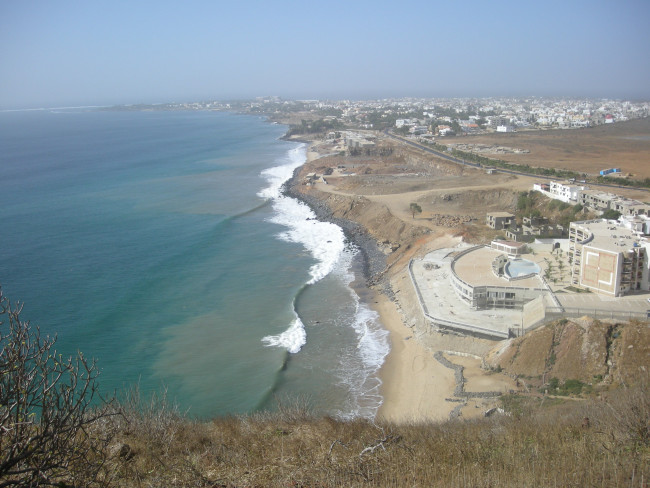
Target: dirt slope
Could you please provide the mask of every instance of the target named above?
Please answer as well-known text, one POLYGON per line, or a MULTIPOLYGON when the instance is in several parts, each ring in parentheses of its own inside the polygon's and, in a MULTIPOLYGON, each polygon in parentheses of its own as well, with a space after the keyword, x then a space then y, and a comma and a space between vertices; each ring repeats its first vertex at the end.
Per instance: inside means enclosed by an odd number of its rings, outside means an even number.
POLYGON ((510 374, 531 378, 540 381, 556 378, 562 381, 576 379, 589 384, 628 384, 646 372, 650 366, 650 326, 645 323, 634 322, 628 323, 602 322, 586 317, 571 320, 563 319, 529 333, 523 337, 510 340, 500 345, 489 353, 486 360, 491 367, 500 367, 510 374))

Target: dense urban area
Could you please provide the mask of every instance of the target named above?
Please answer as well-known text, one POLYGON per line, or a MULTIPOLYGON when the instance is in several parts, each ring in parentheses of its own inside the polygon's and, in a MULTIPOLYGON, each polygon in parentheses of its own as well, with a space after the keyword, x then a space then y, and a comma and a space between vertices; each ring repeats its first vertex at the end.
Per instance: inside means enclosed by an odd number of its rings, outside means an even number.
MULTIPOLYGON (((409 133, 424 133, 428 131, 438 135, 451 135, 474 134, 484 131, 507 131, 529 129, 562 128, 577 128, 624 121, 647 116, 650 112, 650 102, 601 99, 540 98, 536 97, 519 98, 388 99, 359 101, 283 100, 278 97, 263 97, 249 101, 173 103, 148 106, 158 109, 209 110, 233 110, 252 113, 260 113, 274 117, 281 117, 293 113, 313 113, 313 120, 321 120, 320 125, 309 124, 309 131, 316 132, 326 127, 337 128, 352 128, 382 130, 395 127, 409 133)), ((140 109, 144 106, 129 106, 140 109)))

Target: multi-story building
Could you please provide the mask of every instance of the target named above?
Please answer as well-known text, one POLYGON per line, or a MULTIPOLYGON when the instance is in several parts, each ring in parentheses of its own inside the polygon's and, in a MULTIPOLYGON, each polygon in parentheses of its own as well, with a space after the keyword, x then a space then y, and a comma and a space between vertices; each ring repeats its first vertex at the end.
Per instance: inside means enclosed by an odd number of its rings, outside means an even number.
POLYGON ((569 258, 572 284, 586 288, 601 294, 617 297, 636 290, 650 290, 648 255, 650 244, 642 234, 633 227, 629 228, 616 221, 602 219, 570 223, 569 235, 569 258))
POLYGON ((598 211, 604 211, 610 209, 610 203, 616 196, 616 195, 609 193, 596 190, 583 190, 579 196, 579 203, 598 211))
POLYGON ((507 212, 493 212, 486 215, 486 225, 496 230, 507 229, 515 225, 515 215, 507 212))
POLYGON ((511 240, 516 241, 531 241, 535 239, 535 237, 554 238, 558 238, 566 236, 566 229, 560 225, 551 225, 547 219, 542 217, 523 217, 521 227, 515 227, 513 226, 506 230, 506 237, 511 240))
POLYGON ((646 215, 650 214, 650 206, 641 202, 624 198, 618 198, 610 201, 610 208, 614 210, 619 212, 622 216, 632 216, 646 215))
POLYGON ((639 201, 630 199, 611 193, 594 190, 584 190, 579 193, 579 202, 583 205, 598 211, 605 211, 609 209, 617 211, 622 215, 627 216, 647 215, 650 214, 650 206, 639 201))
POLYGON ((550 181, 550 187, 549 191, 552 195, 553 198, 558 199, 565 202, 574 204, 578 202, 579 197, 582 191, 584 191, 587 187, 578 185, 562 183, 557 181, 550 181))
POLYGON ((457 296, 467 305, 475 310, 496 309, 500 308, 509 309, 520 309, 525 304, 540 296, 548 295, 550 291, 545 287, 538 274, 540 268, 534 263, 520 259, 514 262, 522 266, 524 262, 531 267, 522 272, 516 271, 515 266, 509 259, 519 257, 526 251, 526 244, 504 241, 493 241, 490 247, 484 246, 476 246, 457 253, 452 260, 450 282, 457 296))

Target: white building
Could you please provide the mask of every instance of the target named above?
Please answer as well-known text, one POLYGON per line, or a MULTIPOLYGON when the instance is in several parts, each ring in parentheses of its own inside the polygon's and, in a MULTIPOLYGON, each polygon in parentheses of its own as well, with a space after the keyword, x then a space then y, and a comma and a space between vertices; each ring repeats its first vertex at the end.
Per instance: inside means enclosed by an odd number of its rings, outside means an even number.
POLYGON ((649 241, 638 232, 615 221, 605 219, 570 223, 569 242, 569 258, 572 284, 583 287, 600 294, 616 297, 638 290, 650 290, 650 278, 648 256, 649 241))
POLYGON ((535 183, 533 186, 533 190, 538 191, 549 198, 556 199, 572 204, 583 203, 581 200, 581 196, 584 192, 588 191, 588 187, 583 185, 578 185, 571 183, 563 183, 555 181, 550 181, 550 184, 545 184, 535 183))
POLYGON ((650 216, 641 214, 643 215, 630 216, 628 215, 622 215, 619 219, 619 225, 630 230, 634 232, 638 235, 650 235, 650 216))
POLYGON ((572 184, 563 183, 555 181, 550 181, 550 185, 549 192, 553 198, 563 201, 567 203, 575 204, 578 202, 581 192, 585 190, 588 187, 572 184))

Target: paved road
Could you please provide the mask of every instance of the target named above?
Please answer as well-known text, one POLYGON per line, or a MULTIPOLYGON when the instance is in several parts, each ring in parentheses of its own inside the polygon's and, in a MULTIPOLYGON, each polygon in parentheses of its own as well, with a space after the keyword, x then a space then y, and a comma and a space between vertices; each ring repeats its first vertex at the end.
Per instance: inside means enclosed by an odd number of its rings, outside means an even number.
MULTIPOLYGON (((385 135, 395 140, 432 154, 452 162, 463 165, 478 168, 483 168, 481 164, 468 162, 449 155, 445 153, 395 135, 390 132, 387 128, 384 132, 385 135)), ((602 183, 588 182, 587 184, 591 186, 610 188, 615 188, 639 191, 647 192, 650 193, 650 189, 629 186, 608 184, 602 183)), ((538 175, 512 170, 501 168, 496 168, 500 172, 522 176, 526 176, 543 181, 547 181, 550 179, 548 176, 538 175)))
POLYGON ((433 154, 437 156, 455 163, 464 165, 472 167, 481 168, 482 166, 477 163, 472 163, 456 158, 445 153, 417 143, 395 135, 390 133, 387 128, 384 132, 385 135, 391 138, 429 153, 433 154))

